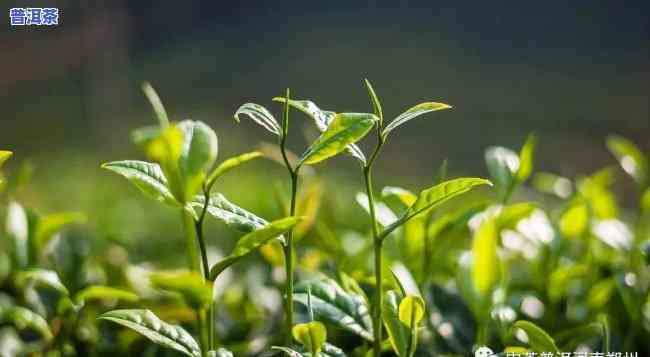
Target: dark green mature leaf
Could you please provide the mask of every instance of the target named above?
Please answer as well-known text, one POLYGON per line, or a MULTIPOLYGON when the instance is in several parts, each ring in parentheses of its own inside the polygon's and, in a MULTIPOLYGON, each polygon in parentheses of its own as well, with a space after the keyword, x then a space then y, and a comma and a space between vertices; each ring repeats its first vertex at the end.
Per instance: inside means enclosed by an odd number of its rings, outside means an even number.
POLYGON ((382 136, 385 138, 396 128, 401 125, 419 116, 430 112, 453 108, 451 106, 443 103, 431 102, 424 102, 412 107, 404 112, 394 119, 391 123, 386 126, 382 132, 382 136))
POLYGON ((374 114, 364 113, 338 113, 332 122, 316 141, 310 146, 302 156, 298 164, 300 166, 303 164, 314 164, 336 155, 342 151, 349 145, 361 139, 368 133, 378 120, 374 114))
POLYGON ((360 295, 343 290, 336 281, 328 278, 301 282, 294 288, 294 301, 304 306, 308 306, 308 292, 311 292, 311 304, 314 314, 315 319, 323 322, 328 323, 353 333, 369 341, 373 341, 373 334, 372 321, 369 312, 368 306, 364 298, 360 295))
POLYGON ((184 120, 178 124, 178 128, 183 132, 183 142, 178 164, 185 186, 185 199, 190 200, 199 190, 207 174, 207 170, 213 165, 217 157, 218 151, 218 141, 216 133, 208 126, 204 123, 199 121, 184 120))
POLYGON ((131 181, 135 186, 148 196, 166 204, 178 207, 180 203, 175 199, 167 185, 167 180, 158 164, 132 160, 125 160, 106 163, 101 167, 119 174, 131 181))
MULTIPOLYGON (((343 350, 327 342, 322 345, 322 350, 320 353, 319 357, 348 357, 343 350)), ((285 353, 291 357, 312 357, 311 353, 305 351, 304 347, 298 347, 297 346, 295 350, 288 347, 272 346, 271 349, 281 351, 285 353)))
POLYGON ((134 302, 139 299, 138 295, 130 291, 112 287, 99 285, 93 285, 85 288, 75 294, 74 301, 76 304, 81 305, 91 301, 102 300, 121 300, 129 302, 134 302))
POLYGON ((560 352, 554 341, 552 337, 541 328, 533 323, 528 321, 523 320, 519 320, 514 323, 513 327, 518 328, 524 331, 528 337, 528 343, 533 350, 539 353, 545 352, 558 353, 560 352))
POLYGON ((599 323, 589 323, 562 331, 554 336, 557 345, 561 346, 561 350, 566 351, 572 351, 580 344, 594 337, 602 337, 604 332, 603 324, 599 323))
POLYGON ((237 109, 234 115, 235 120, 238 122, 240 121, 240 115, 245 115, 249 116, 252 120, 263 127, 267 130, 276 135, 281 136, 282 131, 280 126, 277 121, 269 111, 265 108, 257 104, 251 103, 245 103, 237 109))
MULTIPOLYGON (((325 132, 336 116, 336 113, 331 111, 321 110, 314 102, 307 100, 293 100, 289 99, 289 105, 292 107, 299 110, 312 118, 320 132, 325 132)), ((365 156, 359 147, 355 144, 351 144, 346 147, 346 149, 349 153, 363 164, 365 164, 366 160, 365 156)), ((272 99, 278 102, 285 103, 287 98, 282 97, 276 97, 272 99)))
POLYGON ((434 208, 442 204, 455 197, 467 192, 476 186, 485 185, 492 185, 490 181, 479 178, 459 178, 446 181, 424 190, 420 192, 416 200, 398 220, 385 229, 382 233, 382 238, 386 236, 395 229, 414 217, 421 213, 434 208))
POLYGON ((645 187, 649 184, 650 176, 650 164, 647 157, 642 152, 633 142, 625 138, 616 135, 612 135, 607 137, 607 146, 614 156, 616 157, 624 171, 632 177, 641 187, 645 187))
POLYGON ((281 351, 283 352, 290 357, 304 357, 302 356, 304 355, 299 352, 288 347, 276 346, 272 346, 271 349, 281 351))
POLYGON ((0 325, 7 323, 11 323, 19 330, 33 330, 43 337, 44 340, 49 341, 51 340, 53 336, 47 323, 41 316, 30 310, 22 307, 2 304, 0 306, 0 325))
POLYGON ((208 187, 211 187, 213 184, 219 177, 233 169, 247 162, 262 156, 262 153, 258 151, 254 151, 252 152, 246 153, 230 158, 226 160, 220 164, 211 172, 206 181, 208 187))
POLYGON ((62 282, 58 274, 54 270, 38 269, 29 269, 29 270, 17 272, 15 280, 17 285, 23 287, 27 284, 33 284, 48 287, 66 295, 68 294, 68 290, 62 282))
POLYGON ((467 301, 460 296, 458 292, 435 285, 431 285, 429 305, 429 314, 441 316, 439 319, 432 319, 434 330, 438 335, 439 345, 443 347, 443 350, 448 350, 460 355, 471 355, 471 348, 474 341, 477 326, 475 317, 470 308, 467 301), (451 333, 440 333, 445 331, 440 326, 446 326, 451 327, 451 333))
POLYGON ((201 275, 197 272, 181 271, 168 271, 166 272, 154 272, 148 276, 153 287, 162 290, 179 294, 188 305, 193 308, 198 309, 205 307, 212 301, 212 288, 210 284, 206 283, 201 275))
POLYGON ((169 120, 165 109, 158 95, 154 89, 149 82, 144 82, 141 87, 145 95, 149 101, 152 106, 157 118, 159 122, 160 127, 164 128, 169 125, 169 120))
POLYGON ((169 324, 161 320, 149 310, 139 309, 129 309, 127 310, 114 310, 101 315, 98 319, 108 320, 129 328, 134 330, 149 339, 153 342, 162 346, 173 349, 191 357, 201 357, 201 352, 197 343, 188 332, 179 326, 169 324))
POLYGON ((234 357, 234 354, 230 351, 224 348, 218 348, 217 350, 211 351, 208 352, 208 357, 234 357))
MULTIPOLYGON (((267 221, 244 209, 232 203, 226 199, 224 195, 217 193, 211 196, 208 204, 207 211, 209 214, 222 221, 231 228, 244 233, 248 233, 258 229, 268 224, 267 221)), ((197 196, 192 204, 195 207, 202 208, 205 202, 204 197, 202 196, 197 196)))
POLYGON ((263 227, 251 232, 240 238, 230 255, 214 265, 210 271, 210 277, 212 281, 224 270, 243 257, 255 251, 262 246, 267 243, 272 239, 276 238, 292 228, 301 221, 301 217, 288 217, 273 221, 263 227))

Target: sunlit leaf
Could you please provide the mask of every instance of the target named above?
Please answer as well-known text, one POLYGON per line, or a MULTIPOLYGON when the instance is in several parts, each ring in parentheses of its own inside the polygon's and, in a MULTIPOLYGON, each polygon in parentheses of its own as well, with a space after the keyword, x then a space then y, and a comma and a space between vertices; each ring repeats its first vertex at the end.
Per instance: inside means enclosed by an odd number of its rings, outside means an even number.
MULTIPOLYGON (((382 202, 375 201, 374 207, 377 220, 382 226, 389 226, 397 221, 398 218, 395 214, 387 205, 382 202)), ((367 194, 362 192, 358 192, 355 196, 357 203, 370 215, 370 207, 368 198, 367 194)))
POLYGON ((133 183, 137 188, 150 197, 167 204, 174 206, 180 205, 167 186, 167 181, 159 165, 141 161, 129 160, 104 163, 102 167, 119 174, 123 176, 133 183))
POLYGON ((1 150, 0 151, 0 167, 1 169, 4 164, 13 154, 11 151, 1 150))
MULTIPOLYGON (((244 233, 248 233, 258 229, 268 224, 268 222, 260 217, 230 202, 220 193, 211 195, 207 208, 207 212, 214 217, 222 221, 231 228, 244 233)), ((194 202, 191 204, 196 208, 201 209, 204 205, 205 201, 203 196, 196 196, 194 202)))
POLYGON ((171 271, 167 272, 155 272, 149 275, 149 277, 152 287, 165 291, 179 294, 189 306, 198 309, 205 307, 211 302, 212 296, 212 287, 209 283, 205 282, 202 276, 198 272, 180 271, 171 271))
POLYGON ((450 105, 442 103, 432 102, 424 102, 412 107, 401 114, 397 117, 390 123, 386 126, 382 132, 382 136, 385 138, 396 128, 401 125, 419 116, 430 112, 453 108, 450 105))
POLYGON ((603 279, 592 286, 589 291, 587 301, 587 305, 591 308, 596 310, 604 307, 608 303, 616 289, 616 283, 614 279, 603 279))
POLYGON ((417 199, 416 195, 410 191, 400 187, 387 186, 382 189, 382 197, 386 198, 391 197, 395 197, 407 208, 413 205, 413 204, 417 199))
POLYGON ((207 174, 207 170, 213 165, 217 157, 218 151, 218 141, 216 133, 208 126, 204 123, 199 121, 184 120, 178 124, 178 128, 183 132, 183 143, 182 148, 178 162, 178 166, 183 179, 185 190, 185 200, 191 199, 199 190, 207 174))
POLYGON ((292 328, 292 334, 295 340, 302 344, 310 352, 312 356, 318 356, 323 346, 327 339, 327 332, 325 327, 321 322, 315 321, 311 321, 313 322, 298 324, 292 328))
POLYGON ((209 188, 220 176, 237 167, 242 165, 247 162, 262 156, 262 153, 258 151, 254 151, 252 152, 246 153, 230 158, 226 160, 220 164, 211 172, 206 181, 209 188))
POLYGON ((407 357, 411 337, 409 328, 403 324, 399 317, 399 309, 401 298, 397 292, 391 290, 386 293, 383 306, 383 322, 387 332, 388 332, 388 338, 393 349, 398 356, 403 357, 407 357))
POLYGON ((528 343, 533 350, 539 353, 545 352, 549 353, 559 354, 559 350, 551 336, 538 326, 531 322, 522 320, 518 320, 520 321, 515 322, 513 326, 514 328, 518 328, 524 331, 528 337, 528 343))
POLYGON ((134 330, 149 339, 153 342, 164 347, 170 348, 191 357, 201 357, 201 352, 197 343, 188 332, 179 326, 169 324, 161 320, 149 310, 134 309, 128 310, 115 310, 102 314, 98 319, 108 320, 134 330))
POLYGON ((91 285, 79 291, 74 298, 75 303, 79 305, 92 301, 101 300, 120 300, 130 302, 134 302, 139 299, 138 295, 130 291, 108 286, 96 285, 91 285))
POLYGON ((477 186, 484 185, 492 185, 490 181, 479 178, 457 178, 436 185, 420 192, 416 200, 409 208, 407 212, 407 216, 413 216, 430 209, 434 208, 447 201, 468 191, 477 186))
POLYGON ((373 341, 373 333, 372 322, 365 299, 360 295, 351 292, 347 292, 340 287, 336 281, 326 278, 317 280, 305 281, 298 284, 294 289, 294 302, 308 306, 308 292, 311 292, 311 303, 315 319, 327 323, 353 333, 369 341, 373 341))
POLYGON ((44 340, 48 341, 52 340, 53 337, 47 322, 41 316, 30 310, 22 307, 0 304, 0 325, 9 324, 13 324, 18 330, 22 331, 29 330, 34 331, 44 338, 44 340))
POLYGON ((243 257, 255 251, 260 247, 294 227, 302 219, 299 217, 287 217, 285 218, 273 221, 261 228, 251 232, 240 238, 230 255, 214 265, 210 271, 210 277, 213 280, 224 270, 243 257))
POLYGON ((571 238, 581 237, 586 231, 588 227, 589 217, 589 210, 585 203, 581 201, 576 201, 569 206, 562 214, 559 221, 559 227, 560 231, 564 237, 571 238))
POLYGON ((66 226, 72 224, 83 223, 87 220, 84 214, 77 212, 64 212, 62 213, 58 213, 47 215, 38 219, 32 243, 36 249, 36 252, 40 252, 55 234, 66 226))
MULTIPOLYGON (((312 118, 317 127, 320 132, 325 132, 336 116, 335 112, 320 109, 314 102, 307 100, 293 100, 289 99, 289 105, 292 107, 299 110, 312 118)), ((349 153, 363 164, 365 164, 366 160, 365 156, 359 147, 355 144, 349 144, 346 149, 349 153)), ((276 97, 272 99, 278 102, 285 103, 287 98, 282 97, 276 97)))
POLYGON ((421 297, 417 296, 407 296, 403 299, 402 299, 399 305, 399 320, 405 325, 409 328, 415 328, 422 319, 424 315, 425 309, 425 305, 424 301, 421 297))
POLYGON ((551 302, 556 303, 562 299, 566 294, 569 288, 569 285, 572 280, 581 278, 589 272, 588 266, 580 264, 575 264, 573 265, 567 265, 556 268, 549 276, 548 291, 549 298, 551 302))
POLYGON ((349 145, 361 139, 368 133, 378 120, 374 114, 362 113, 338 113, 332 122, 324 132, 311 145, 302 156, 298 164, 300 166, 304 164, 314 164, 336 155, 342 151, 349 145))
POLYGON ((29 248, 28 244, 29 226, 27 215, 23 207, 18 203, 14 201, 10 201, 7 210, 6 227, 6 231, 11 239, 11 244, 13 259, 18 268, 23 268, 27 266, 29 262, 29 248))
POLYGON ((28 270, 17 272, 15 280, 18 286, 24 287, 26 283, 31 283, 42 286, 45 286, 67 295, 69 290, 65 286, 56 272, 52 270, 34 268, 28 270))
POLYGON ((496 219, 492 218, 482 223, 476 232, 472 241, 472 258, 473 260, 471 274, 473 284, 478 293, 485 299, 492 291, 501 278, 500 263, 497 253, 497 247, 499 231, 496 219))
POLYGON ((485 158, 488 170, 492 179, 500 193, 501 196, 506 195, 513 185, 515 180, 515 176, 520 166, 519 156, 513 151, 507 148, 501 147, 489 147, 485 153, 485 158))
POLYGON ((238 108, 234 115, 236 121, 240 122, 240 116, 245 115, 249 116, 252 120, 263 127, 267 130, 276 135, 281 136, 282 131, 280 126, 277 121, 269 111, 265 108, 257 104, 251 103, 246 103, 238 108))
POLYGON ((522 183, 527 180, 532 173, 533 169, 535 150, 537 139, 536 135, 530 134, 522 147, 519 154, 519 167, 516 173, 516 179, 518 183, 522 183))
POLYGON ((542 192, 555 195, 563 199, 570 197, 574 190, 572 182, 567 178, 546 172, 535 173, 532 182, 533 187, 542 192))
POLYGON ((623 170, 628 174, 643 188, 649 183, 650 175, 650 166, 648 159, 636 145, 631 141, 620 136, 612 135, 607 137, 607 146, 612 153, 617 159, 623 170))

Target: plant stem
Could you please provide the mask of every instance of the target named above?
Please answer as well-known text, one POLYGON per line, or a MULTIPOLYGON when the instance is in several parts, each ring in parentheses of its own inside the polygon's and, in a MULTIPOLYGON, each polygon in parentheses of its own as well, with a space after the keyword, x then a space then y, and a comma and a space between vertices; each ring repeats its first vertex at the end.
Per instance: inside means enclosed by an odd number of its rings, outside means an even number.
MULTIPOLYGON (((286 279, 285 288, 285 310, 286 326, 285 335, 287 346, 291 343, 292 338, 293 316, 293 295, 294 273, 294 262, 293 227, 286 233, 286 241, 284 246, 285 272, 286 279)), ((282 127, 282 134, 280 140, 280 147, 283 160, 290 175, 291 183, 291 190, 290 217, 295 215, 300 165, 294 168, 289 161, 286 150, 286 140, 288 135, 289 119, 289 102, 290 92, 287 88, 282 127)))
MULTIPOLYGON (((210 269, 207 254, 207 250, 204 238, 203 229, 203 225, 210 199, 210 195, 211 185, 207 187, 204 187, 203 191, 204 197, 204 203, 200 215, 195 221, 195 229, 201 254, 203 269, 203 274, 205 281, 210 281, 209 273, 210 269)), ((214 310, 215 308, 215 302, 211 299, 209 307, 203 317, 207 320, 208 346, 209 351, 215 348, 214 340, 215 328, 214 324, 215 316, 214 310)))
POLYGON ((192 271, 201 272, 201 266, 196 240, 196 232, 195 228, 194 219, 190 213, 183 209, 181 212, 186 243, 190 269, 192 271))
POLYGON ((382 240, 378 238, 379 233, 376 218, 375 206, 372 185, 372 180, 371 167, 367 165, 364 169, 364 178, 370 213, 374 246, 375 279, 376 289, 375 304, 373 312, 374 344, 373 344, 374 356, 379 357, 381 353, 382 329, 382 309, 383 305, 382 276, 382 240))

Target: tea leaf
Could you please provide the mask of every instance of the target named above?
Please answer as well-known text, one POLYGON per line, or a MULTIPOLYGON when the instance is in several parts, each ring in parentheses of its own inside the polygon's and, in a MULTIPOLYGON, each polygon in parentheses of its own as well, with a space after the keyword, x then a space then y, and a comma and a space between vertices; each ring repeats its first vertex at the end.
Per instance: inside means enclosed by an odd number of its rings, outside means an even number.
POLYGON ((269 111, 265 108, 257 104, 251 103, 246 103, 238 108, 234 115, 235 120, 238 122, 240 121, 240 115, 245 115, 249 116, 252 120, 263 127, 267 130, 276 135, 281 136, 282 129, 281 128, 277 121, 269 111))
POLYGON ((199 190, 206 176, 206 172, 214 163, 217 157, 218 151, 218 140, 215 132, 203 122, 186 120, 179 123, 178 128, 183 132, 183 143, 182 148, 178 162, 178 166, 183 179, 185 190, 185 200, 191 199, 199 190))
POLYGON ((492 218, 482 223, 475 234, 472 243, 472 253, 473 261, 471 275, 473 284, 478 293, 485 299, 491 292, 500 279, 500 262, 497 253, 497 246, 499 231, 496 220, 492 218))
POLYGON ((530 134, 527 139, 520 151, 519 158, 519 167, 516 173, 516 179, 518 183, 522 183, 528 179, 531 174, 533 170, 533 165, 534 155, 537 138, 534 134, 530 134))
POLYGON ((77 305, 81 305, 93 300, 121 300, 129 302, 134 302, 139 299, 138 295, 130 291, 125 290, 108 286, 96 285, 91 285, 81 290, 75 295, 74 300, 77 305))
POLYGON ((492 179, 499 190, 501 195, 505 195, 511 188, 514 183, 516 174, 520 166, 519 156, 513 151, 507 148, 501 147, 489 147, 485 153, 485 158, 488 170, 492 179))
POLYGON ((383 114, 381 104, 377 95, 376 94, 372 85, 368 79, 364 79, 364 82, 370 98, 373 108, 374 113, 379 119, 380 120, 378 124, 380 128, 382 127, 383 123, 382 124, 383 114))
POLYGON ((311 303, 314 314, 316 320, 331 324, 345 330, 353 333, 369 341, 373 341, 373 332, 372 323, 367 304, 362 296, 351 292, 347 292, 340 287, 336 281, 328 278, 321 278, 323 279, 301 282, 294 289, 294 302, 301 304, 306 307, 308 304, 308 292, 311 292, 311 303))
POLYGON ((209 351, 208 353, 208 357, 234 357, 234 354, 230 351, 224 348, 218 348, 217 350, 209 351))
POLYGON ((179 294, 188 305, 195 309, 203 308, 211 302, 212 298, 212 288, 210 284, 206 283, 201 275, 197 272, 181 271, 173 272, 153 272, 149 277, 152 287, 162 290, 179 294))
POLYGON ((48 341, 52 340, 53 337, 47 322, 39 315, 32 311, 22 307, 16 306, 8 306, 4 304, 0 304, 0 324, 12 323, 19 331, 29 330, 33 330, 43 337, 44 340, 48 341))
MULTIPOLYGON (((336 116, 336 113, 331 111, 321 110, 314 102, 307 100, 293 100, 289 99, 289 105, 292 107, 299 110, 312 118, 317 127, 320 132, 326 131, 329 126, 333 121, 336 116)), ((359 147, 354 144, 350 144, 345 149, 355 158, 365 165, 366 160, 365 156, 359 147)), ((278 102, 285 103, 287 98, 282 97, 276 97, 272 99, 278 102)))
POLYGON ((10 201, 7 209, 6 228, 7 233, 11 239, 13 260, 18 268, 25 268, 29 262, 29 248, 28 244, 29 226, 27 215, 23 207, 18 203, 14 201, 10 201))
POLYGON ((407 328, 399 318, 399 307, 401 298, 397 292, 391 290, 387 292, 384 299, 383 312, 383 321, 388 333, 388 338, 393 349, 398 356, 403 357, 407 357, 410 340, 410 329, 407 328))
POLYGON ((407 208, 413 205, 413 203, 417 200, 417 196, 410 191, 400 187, 385 186, 382 191, 382 197, 386 198, 389 197, 395 197, 407 208))
POLYGON ((424 102, 412 107, 398 116, 390 123, 386 126, 382 132, 382 135, 385 139, 389 133, 399 126, 421 115, 431 112, 452 108, 451 106, 443 103, 431 102, 424 102))
POLYGON ((134 330, 149 339, 153 342, 164 347, 170 348, 191 357, 201 357, 201 352, 197 343, 188 332, 178 325, 171 325, 161 320, 149 310, 137 309, 128 309, 126 310, 114 310, 103 314, 97 318, 99 319, 111 321, 134 330))
POLYGON ((24 271, 17 272, 15 280, 17 285, 23 287, 28 283, 32 283, 48 287, 66 295, 68 294, 68 290, 62 282, 58 274, 52 270, 34 268, 24 271))
POLYGON ((528 342, 531 348, 535 351, 539 353, 546 352, 551 352, 555 354, 559 354, 560 352, 551 336, 548 335, 545 331, 535 324, 528 321, 520 320, 514 323, 513 327, 518 328, 524 331, 528 337, 528 342))
POLYGON ((262 156, 262 153, 258 151, 252 151, 254 152, 245 153, 232 158, 226 160, 220 164, 211 172, 206 181, 206 186, 211 187, 218 178, 224 174, 237 167, 242 165, 247 162, 262 156))
POLYGON ((180 204, 174 197, 168 187, 166 178, 158 164, 132 160, 125 160, 106 163, 101 166, 104 168, 124 176, 146 195, 168 205, 175 206, 180 206, 180 204))
POLYGON ((321 135, 307 150, 302 156, 298 164, 300 166, 304 164, 314 164, 336 155, 345 149, 349 145, 359 140, 364 137, 378 120, 375 115, 366 113, 338 113, 325 131, 321 135))
POLYGON ((403 299, 402 299, 399 305, 399 319, 403 324, 409 328, 416 328, 418 323, 422 320, 425 310, 425 305, 424 301, 421 297, 417 296, 407 296, 403 299))
POLYGON ((327 332, 325 327, 321 322, 313 321, 312 322, 295 325, 292 329, 292 334, 295 340, 302 344, 310 352, 312 356, 317 356, 321 351, 323 345, 327 339, 327 332))
POLYGON ((272 346, 271 349, 281 351, 283 352, 290 357, 303 357, 303 354, 299 353, 299 352, 287 347, 277 346, 272 346))
POLYGON ((44 216, 37 220, 33 243, 37 254, 42 250, 58 231, 59 231, 64 227, 71 224, 80 223, 85 223, 86 219, 84 214, 77 212, 66 212, 62 213, 57 213, 44 216))
POLYGON ((261 228, 251 232, 242 237, 237 243, 231 254, 213 266, 210 271, 210 277, 212 281, 224 270, 243 257, 253 252, 272 239, 276 238, 290 229, 300 222, 301 218, 297 217, 288 217, 273 221, 261 228))
MULTIPOLYGON (((268 224, 267 221, 244 209, 230 202, 220 193, 211 195, 207 208, 207 212, 214 217, 222 221, 231 228, 244 233, 248 233, 258 229, 268 224)), ((205 200, 203 196, 197 196, 191 205, 200 209, 204 206, 205 200)))
POLYGON ((159 122, 160 127, 163 128, 167 127, 169 124, 169 120, 165 109, 158 95, 154 89, 149 82, 144 82, 141 87, 145 95, 149 101, 154 111, 159 122))
POLYGON ((617 159, 623 170, 628 174, 643 188, 649 184, 648 180, 650 179, 650 165, 647 158, 633 142, 625 138, 615 135, 607 136, 607 147, 617 159))
POLYGON ((0 150, 0 168, 2 168, 2 167, 7 160, 13 155, 13 152, 4 150, 0 150))
POLYGON ((432 209, 457 196, 467 192, 476 186, 485 185, 492 185, 490 181, 478 178, 460 178, 447 181, 421 191, 416 200, 398 220, 386 228, 381 235, 382 239, 395 229, 414 217, 423 212, 432 209))
POLYGON ((589 220, 589 211, 587 205, 582 200, 578 200, 571 204, 562 214, 559 221, 559 229, 563 236, 567 238, 575 238, 580 237, 587 231, 589 220))

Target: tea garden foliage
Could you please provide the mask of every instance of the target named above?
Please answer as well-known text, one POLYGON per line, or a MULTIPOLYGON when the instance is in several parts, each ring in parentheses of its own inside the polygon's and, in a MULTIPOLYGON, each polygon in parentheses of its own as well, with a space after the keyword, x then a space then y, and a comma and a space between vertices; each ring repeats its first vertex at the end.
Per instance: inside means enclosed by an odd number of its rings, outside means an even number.
MULTIPOLYGON (((279 104, 279 121, 267 107, 245 102, 233 115, 237 122, 249 120, 265 129, 277 143, 230 158, 220 159, 218 136, 205 121, 171 121, 160 99, 149 83, 142 86, 157 118, 157 124, 133 130, 132 138, 145 158, 107 162, 102 167, 128 180, 141 194, 178 213, 178 228, 185 237, 185 252, 173 252, 186 268, 165 271, 152 264, 132 264, 124 247, 111 247, 105 255, 89 255, 86 238, 75 229, 93 218, 78 212, 37 213, 20 203, 20 188, 29 185, 30 166, 19 167, 9 176, 0 171, 4 223, 0 255, 0 355, 5 356, 94 356, 117 355, 217 357, 236 356, 412 356, 471 355, 476 348, 486 345, 498 352, 626 351, 649 355, 647 340, 650 335, 650 168, 647 155, 626 138, 611 136, 604 142, 612 154, 612 166, 575 179, 535 170, 535 151, 541 148, 535 135, 529 135, 518 151, 498 146, 486 148, 485 161, 490 178, 448 178, 447 160, 439 166, 429 188, 403 188, 397 183, 375 188, 373 166, 387 143, 401 140, 398 128, 414 120, 443 120, 449 105, 437 102, 419 103, 391 120, 386 120, 380 99, 369 81, 365 81, 372 111, 353 113, 322 109, 312 101, 291 98, 289 90, 272 101, 279 104), (283 166, 288 175, 276 179, 286 185, 274 195, 284 213, 265 218, 236 203, 237 199, 220 191, 220 178, 265 157, 283 166), (338 156, 358 163, 359 192, 353 199, 324 191, 319 176, 327 177, 326 161, 338 156), (205 221, 214 219, 240 235, 232 250, 215 256, 213 245, 218 238, 204 234, 205 221), (306 118, 321 134, 297 155, 289 148, 288 140, 306 118), (620 205, 613 186, 627 177, 636 184, 638 205, 625 211, 620 205), (352 232, 332 208, 332 199, 359 205, 358 215, 352 218, 364 229, 352 232), (250 256, 261 258, 268 270, 250 265, 250 256), (369 141, 372 150, 365 153, 357 142, 369 141), (234 268, 237 280, 224 278, 234 268)), ((0 168, 13 154, 0 151, 0 168)))

